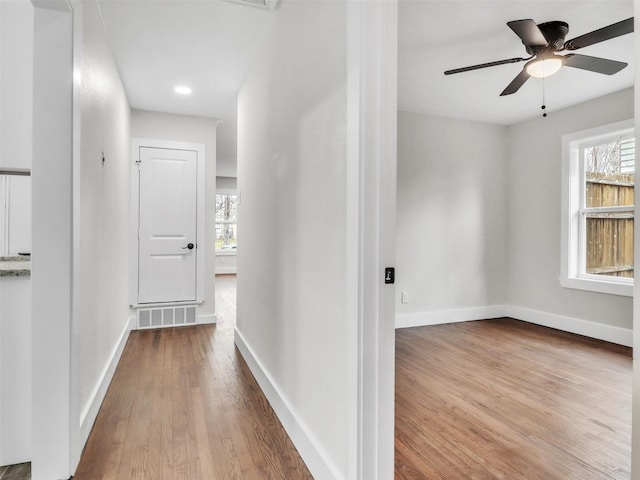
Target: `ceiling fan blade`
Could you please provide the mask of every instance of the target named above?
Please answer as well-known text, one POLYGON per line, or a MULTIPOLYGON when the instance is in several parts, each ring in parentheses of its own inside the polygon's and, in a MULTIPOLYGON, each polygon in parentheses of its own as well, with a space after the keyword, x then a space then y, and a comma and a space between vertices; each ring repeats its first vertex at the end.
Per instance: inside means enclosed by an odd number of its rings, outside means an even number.
POLYGON ((608 75, 612 75, 618 72, 627 66, 629 64, 626 63, 603 58, 577 54, 569 54, 565 56, 565 65, 571 67, 595 72, 608 75))
POLYGON ((634 31, 634 18, 632 17, 610 25, 572 39, 565 42, 564 48, 567 50, 574 50, 624 35, 634 31))
POLYGON ((512 58, 503 60, 491 62, 470 66, 445 71, 444 74, 448 75, 470 71, 479 69, 501 65, 506 64, 513 63, 528 60, 524 58, 512 58))
POLYGON ((524 45, 528 47, 533 46, 547 46, 548 42, 535 22, 531 19, 522 19, 524 20, 519 20, 507 22, 507 24, 521 39, 524 45))
POLYGON ((523 69, 518 76, 516 76, 512 82, 508 85, 500 95, 501 96, 509 95, 514 93, 518 91, 523 84, 530 78, 530 75, 523 69))

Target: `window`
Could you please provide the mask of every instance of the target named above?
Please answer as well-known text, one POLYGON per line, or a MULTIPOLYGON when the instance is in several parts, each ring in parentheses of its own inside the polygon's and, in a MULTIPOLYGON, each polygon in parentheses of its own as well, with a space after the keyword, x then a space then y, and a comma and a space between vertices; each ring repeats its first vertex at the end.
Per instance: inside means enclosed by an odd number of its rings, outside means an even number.
POLYGON ((232 254, 236 252, 237 244, 237 195, 225 194, 218 194, 216 197, 215 219, 216 239, 215 249, 217 254, 232 254))
POLYGON ((561 284, 566 287, 623 295, 632 295, 634 254, 633 247, 635 160, 635 141, 632 120, 569 135, 563 138, 564 157, 563 166, 563 250, 561 284))

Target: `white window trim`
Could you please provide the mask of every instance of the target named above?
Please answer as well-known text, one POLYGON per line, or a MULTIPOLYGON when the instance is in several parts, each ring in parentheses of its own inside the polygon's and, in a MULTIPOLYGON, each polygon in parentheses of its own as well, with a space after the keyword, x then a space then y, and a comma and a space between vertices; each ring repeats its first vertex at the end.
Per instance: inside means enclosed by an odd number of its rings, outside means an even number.
MULTIPOLYGON (((580 174, 581 163, 580 159, 581 147, 588 143, 606 139, 619 132, 623 134, 627 131, 633 133, 634 127, 634 119, 618 122, 562 136, 562 172, 561 176, 562 188, 561 206, 562 210, 561 233, 561 268, 560 283, 563 287, 624 296, 633 296, 633 278, 609 277, 580 273, 582 270, 578 256, 573 254, 580 246, 584 233, 580 231, 579 211, 582 186, 580 182, 571 181, 580 174)), ((625 212, 634 208, 621 207, 625 212)), ((607 207, 608 210, 619 207, 607 207)))

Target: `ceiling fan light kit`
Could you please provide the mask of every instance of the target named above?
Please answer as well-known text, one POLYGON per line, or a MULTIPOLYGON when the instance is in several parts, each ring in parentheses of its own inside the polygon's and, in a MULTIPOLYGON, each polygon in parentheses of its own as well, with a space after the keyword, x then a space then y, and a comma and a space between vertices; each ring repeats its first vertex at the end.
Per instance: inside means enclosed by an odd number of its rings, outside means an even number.
POLYGON ((632 17, 566 41, 565 38, 569 31, 569 25, 562 21, 554 21, 537 24, 531 19, 518 20, 507 22, 508 26, 521 40, 529 57, 525 58, 518 57, 444 71, 445 75, 455 74, 495 66, 523 61, 527 62, 522 70, 503 91, 500 96, 510 95, 518 91, 523 84, 531 77, 544 79, 556 73, 564 66, 585 70, 608 75, 613 75, 626 67, 627 63, 603 58, 571 53, 564 55, 558 55, 559 52, 576 50, 630 33, 634 32, 634 18, 632 17))
POLYGON ((526 63, 524 69, 528 75, 535 78, 539 78, 539 79, 548 77, 558 72, 565 63, 564 57, 553 55, 552 56, 543 58, 536 58, 526 63))

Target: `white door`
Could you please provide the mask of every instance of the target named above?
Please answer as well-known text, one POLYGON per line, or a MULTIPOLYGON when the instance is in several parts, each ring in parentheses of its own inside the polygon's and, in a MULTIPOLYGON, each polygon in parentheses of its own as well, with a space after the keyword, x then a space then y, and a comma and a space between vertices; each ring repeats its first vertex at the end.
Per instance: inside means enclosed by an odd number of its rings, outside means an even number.
POLYGON ((138 252, 138 304, 167 302, 196 301, 197 257, 197 179, 198 151, 188 150, 148 147, 140 147, 138 165, 139 175, 138 252))

